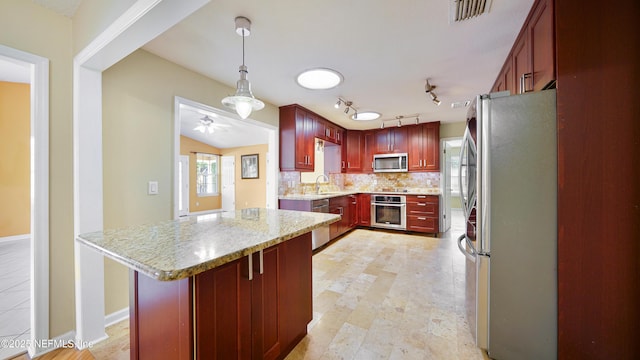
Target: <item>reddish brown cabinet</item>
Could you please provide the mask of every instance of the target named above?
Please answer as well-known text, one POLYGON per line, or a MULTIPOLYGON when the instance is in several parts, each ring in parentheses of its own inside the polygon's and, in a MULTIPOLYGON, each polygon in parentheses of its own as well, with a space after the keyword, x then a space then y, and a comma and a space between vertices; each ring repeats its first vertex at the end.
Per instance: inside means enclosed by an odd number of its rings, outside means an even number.
POLYGON ((371 130, 369 131, 363 131, 362 133, 363 147, 361 155, 362 155, 362 173, 373 173, 373 156, 375 149, 375 132, 371 130))
POLYGON ((346 153, 344 168, 347 173, 357 173, 362 172, 362 151, 364 147, 362 133, 361 131, 355 131, 347 130, 346 138, 345 155, 346 153))
POLYGON ((311 232, 298 237, 244 257, 186 279, 166 282, 155 280, 134 271, 132 292, 134 300, 131 312, 131 359, 161 358, 184 359, 275 359, 284 357, 306 334, 308 324, 312 318, 312 295, 311 232))
POLYGON ((439 171, 439 157, 440 143, 439 132, 440 122, 430 122, 408 127, 408 165, 409 171, 439 171))
POLYGON ((297 105, 280 106, 280 167, 281 171, 314 171, 315 146, 316 116, 307 110, 297 105))
POLYGON ((371 222, 371 194, 364 193, 360 193, 358 196, 358 219, 357 224, 361 226, 370 226, 371 222))
POLYGON ((406 195, 407 209, 407 230, 412 231, 437 234, 439 231, 439 196, 435 195, 406 195))
POLYGON ((555 36, 553 19, 554 13, 552 0, 536 0, 520 32, 506 61, 493 86, 491 91, 499 91, 508 90, 513 94, 541 90, 556 78, 555 73, 555 36))
POLYGON ((391 127, 389 128, 380 129, 375 132, 375 153, 403 153, 407 152, 407 127, 391 127))
POLYGON ((331 240, 353 229, 357 224, 358 199, 356 195, 346 195, 329 198, 329 213, 336 214, 343 216, 340 221, 330 224, 329 232, 331 240))

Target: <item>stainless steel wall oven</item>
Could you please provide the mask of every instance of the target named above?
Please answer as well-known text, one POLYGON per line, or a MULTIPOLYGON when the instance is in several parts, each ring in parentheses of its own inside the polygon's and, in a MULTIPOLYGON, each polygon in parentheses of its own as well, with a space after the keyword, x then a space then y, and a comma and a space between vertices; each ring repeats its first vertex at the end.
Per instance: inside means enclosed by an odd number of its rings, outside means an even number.
POLYGON ((371 226, 375 227, 405 230, 406 228, 406 196, 402 195, 391 195, 381 194, 379 195, 373 194, 371 198, 371 226))

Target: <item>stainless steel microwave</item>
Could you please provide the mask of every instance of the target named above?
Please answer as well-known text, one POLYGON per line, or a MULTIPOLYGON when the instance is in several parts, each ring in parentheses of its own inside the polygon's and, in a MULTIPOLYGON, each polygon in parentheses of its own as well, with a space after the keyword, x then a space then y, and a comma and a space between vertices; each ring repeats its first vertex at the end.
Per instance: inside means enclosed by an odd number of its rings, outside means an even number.
POLYGON ((395 153, 393 154, 375 154, 373 160, 373 172, 408 172, 408 157, 407 153, 395 153))

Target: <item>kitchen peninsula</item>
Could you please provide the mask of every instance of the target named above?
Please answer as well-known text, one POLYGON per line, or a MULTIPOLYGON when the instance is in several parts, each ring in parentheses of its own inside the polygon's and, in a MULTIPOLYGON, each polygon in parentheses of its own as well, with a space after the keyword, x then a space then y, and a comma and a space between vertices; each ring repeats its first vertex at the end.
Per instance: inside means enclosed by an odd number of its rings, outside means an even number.
POLYGON ((340 220, 339 215, 253 208, 193 217, 128 228, 81 234, 76 240, 129 267, 130 271, 130 323, 131 359, 174 359, 283 358, 307 333, 307 324, 312 320, 311 231, 340 220))

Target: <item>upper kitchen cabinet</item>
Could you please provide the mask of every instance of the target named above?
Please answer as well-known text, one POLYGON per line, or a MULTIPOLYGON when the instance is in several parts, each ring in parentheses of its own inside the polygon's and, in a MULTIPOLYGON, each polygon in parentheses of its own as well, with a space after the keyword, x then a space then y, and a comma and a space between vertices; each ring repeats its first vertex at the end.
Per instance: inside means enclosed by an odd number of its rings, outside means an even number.
POLYGON ((362 154, 364 146, 363 145, 363 133, 360 131, 355 131, 347 130, 345 151, 346 155, 345 164, 344 162, 343 166, 347 173, 358 173, 362 172, 362 154))
POLYGON ((344 136, 344 129, 321 117, 316 117, 315 122, 315 137, 340 145, 344 136))
POLYGON ((375 149, 375 133, 372 129, 368 131, 363 131, 362 134, 363 145, 362 152, 362 173, 373 173, 373 156, 375 149))
POLYGON ((280 117, 279 121, 280 139, 280 167, 281 171, 313 171, 314 169, 316 122, 315 115, 296 104, 280 107, 280 117))
POLYGON ((497 79, 491 91, 499 91, 508 90, 513 94, 542 90, 555 79, 555 65, 554 14, 554 5, 553 0, 537 0, 534 4, 497 79))
POLYGON ((376 131, 375 136, 376 149, 375 153, 379 154, 388 153, 407 153, 407 127, 389 127, 391 128, 386 128, 376 131))
POLYGON ((408 135, 408 167, 409 171, 439 171, 439 143, 440 145, 439 132, 440 122, 429 122, 407 127, 408 135))

